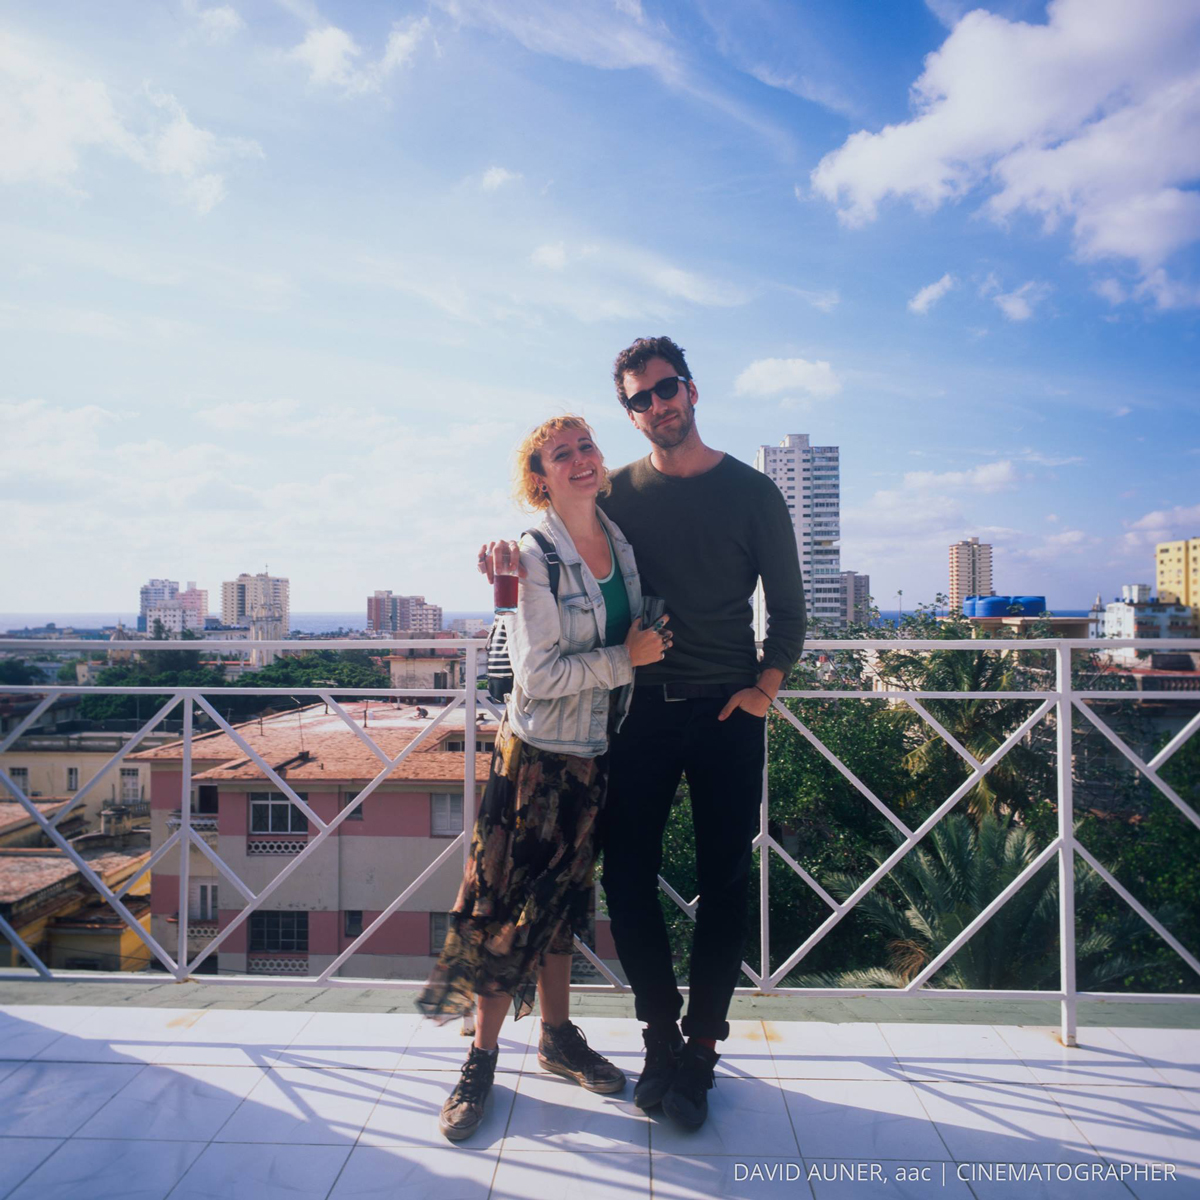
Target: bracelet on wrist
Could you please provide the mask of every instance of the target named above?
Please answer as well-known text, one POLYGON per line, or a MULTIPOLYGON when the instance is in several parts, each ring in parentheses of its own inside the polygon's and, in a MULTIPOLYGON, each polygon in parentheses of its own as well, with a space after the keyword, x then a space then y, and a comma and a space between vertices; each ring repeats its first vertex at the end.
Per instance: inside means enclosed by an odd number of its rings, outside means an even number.
POLYGON ((753 687, 757 690, 767 698, 769 702, 773 703, 774 698, 756 683, 753 687))

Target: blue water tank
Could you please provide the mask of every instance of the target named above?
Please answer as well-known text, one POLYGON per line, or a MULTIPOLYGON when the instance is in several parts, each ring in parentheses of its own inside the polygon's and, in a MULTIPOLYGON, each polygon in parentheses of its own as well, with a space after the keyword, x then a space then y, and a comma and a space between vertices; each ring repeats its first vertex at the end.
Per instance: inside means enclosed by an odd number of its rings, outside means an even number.
POLYGON ((1011 598, 1013 604, 1021 606, 1023 616, 1030 617, 1042 615, 1046 610, 1045 596, 1017 596, 1011 598))
POLYGON ((975 607, 975 617, 1002 617, 1008 615, 1008 610, 1012 598, 1008 596, 990 596, 978 598, 975 607))
POLYGON ((971 617, 976 615, 975 609, 978 597, 974 596, 967 596, 962 602, 962 612, 964 616, 971 617))

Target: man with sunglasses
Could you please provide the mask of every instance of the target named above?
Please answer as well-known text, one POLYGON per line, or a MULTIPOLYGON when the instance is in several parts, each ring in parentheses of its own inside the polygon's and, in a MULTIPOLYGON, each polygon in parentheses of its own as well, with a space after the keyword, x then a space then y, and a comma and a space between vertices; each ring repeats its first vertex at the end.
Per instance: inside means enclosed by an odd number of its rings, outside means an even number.
MULTIPOLYGON (((694 422, 698 391, 681 349, 668 337, 639 339, 618 355, 613 368, 617 395, 633 423, 653 445, 649 456, 612 472, 612 491, 598 502, 633 545, 644 595, 662 597, 671 619, 673 647, 661 662, 638 669, 630 714, 612 741, 608 793, 602 821, 603 882, 614 941, 634 994, 636 1016, 645 1023, 646 1058, 633 1098, 643 1110, 657 1106, 688 1129, 702 1126, 717 1060, 716 1042, 729 1037, 727 1014, 742 962, 753 839, 759 823, 767 712, 788 671, 800 656, 806 625, 803 586, 794 531, 782 492, 765 475, 704 443, 694 422), (664 829, 681 780, 687 777, 695 836, 699 895, 690 965, 688 1011, 679 1030, 682 1007, 658 887, 664 829), (761 576, 770 620, 760 660, 753 636, 751 597, 761 576)), ((491 575, 490 547, 484 547, 479 563, 491 575)))

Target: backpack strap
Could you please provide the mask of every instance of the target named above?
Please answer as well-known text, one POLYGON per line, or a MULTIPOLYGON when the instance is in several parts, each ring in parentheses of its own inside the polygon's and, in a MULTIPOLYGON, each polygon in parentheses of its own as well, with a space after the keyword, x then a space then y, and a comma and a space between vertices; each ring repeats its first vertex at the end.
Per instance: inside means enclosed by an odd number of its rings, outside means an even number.
POLYGON ((543 552, 548 567, 549 583, 552 594, 557 600, 560 571, 560 560, 554 544, 539 531, 531 529, 524 532, 532 536, 543 552))

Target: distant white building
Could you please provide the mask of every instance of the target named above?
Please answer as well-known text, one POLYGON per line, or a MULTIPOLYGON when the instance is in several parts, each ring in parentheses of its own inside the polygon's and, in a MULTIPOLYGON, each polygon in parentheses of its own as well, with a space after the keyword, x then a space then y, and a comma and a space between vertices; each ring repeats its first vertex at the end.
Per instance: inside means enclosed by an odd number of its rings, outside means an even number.
POLYGON ((151 609, 160 609, 176 604, 179 593, 179 582, 166 579, 151 579, 141 587, 137 628, 139 632, 149 632, 153 625, 148 623, 147 616, 151 609))
POLYGON ((870 576, 853 571, 843 571, 840 575, 842 612, 844 624, 866 624, 870 619, 870 576))
POLYGON ((157 622, 161 622, 164 631, 172 637, 179 637, 185 629, 202 634, 204 627, 204 619, 193 609, 186 608, 178 602, 149 609, 146 614, 147 633, 153 634, 157 622))
POLYGON ((481 618, 456 618, 451 621, 450 627, 451 631, 470 636, 486 631, 489 627, 490 623, 481 618))
POLYGON ((1104 638, 1148 638, 1189 637, 1193 626, 1193 609, 1181 603, 1164 602, 1150 599, 1150 585, 1123 585, 1122 598, 1106 605, 1104 615, 1104 638))
MULTIPOLYGON (((834 625, 842 624, 844 616, 840 562, 840 471, 839 448, 835 446, 811 446, 809 435, 791 434, 785 436, 778 446, 760 446, 753 465, 775 482, 784 496, 795 532, 803 579, 808 620, 819 619, 834 625)), ((753 603, 755 637, 761 641, 765 636, 767 614, 761 584, 756 588, 753 603)))

